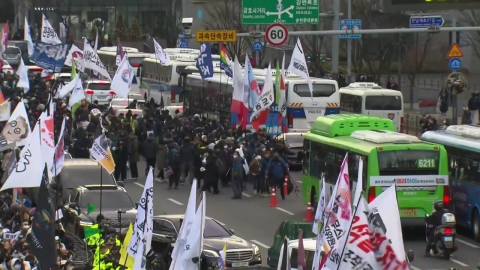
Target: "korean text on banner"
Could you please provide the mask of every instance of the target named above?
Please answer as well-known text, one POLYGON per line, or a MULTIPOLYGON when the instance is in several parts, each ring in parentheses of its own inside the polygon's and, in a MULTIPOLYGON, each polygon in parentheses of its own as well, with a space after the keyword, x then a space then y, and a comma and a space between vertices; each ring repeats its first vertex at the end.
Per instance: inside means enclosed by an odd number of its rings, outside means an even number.
POLYGON ((299 76, 307 81, 311 95, 312 100, 313 98, 313 86, 311 80, 309 76, 309 72, 305 57, 304 51, 301 44, 300 38, 298 38, 291 58, 290 64, 288 68, 288 71, 293 73, 299 76))
POLYGON ((51 70, 56 73, 60 73, 65 61, 68 50, 69 44, 64 44, 52 45, 40 42, 35 43, 35 50, 34 54, 32 58, 36 65, 42 67, 42 68, 51 70))
POLYGON ((266 75, 262 92, 255 104, 253 110, 253 112, 251 116, 251 121, 262 111, 270 108, 274 101, 274 93, 272 76, 271 67, 269 64, 266 75))
POLYGON ((203 80, 204 79, 212 77, 213 77, 213 65, 210 47, 210 43, 203 43, 200 48, 200 52, 197 59, 196 66, 198 69, 203 80))
POLYGON ((85 38, 83 53, 84 64, 84 68, 89 68, 97 72, 109 80, 111 80, 111 78, 109 74, 101 60, 98 55, 90 45, 86 39, 85 38))
POLYGON ((159 61, 161 65, 169 65, 170 61, 170 57, 166 54, 160 44, 154 39, 153 40, 154 44, 155 52, 156 57, 159 61))
POLYGON ((114 172, 115 167, 115 163, 111 152, 109 147, 108 140, 104 134, 102 134, 94 140, 91 150, 91 156, 104 167, 106 171, 110 174, 114 172))
POLYGON ((60 44, 62 43, 58 37, 57 33, 55 31, 45 15, 43 14, 42 13, 43 19, 42 23, 41 40, 42 42, 54 45, 60 44))

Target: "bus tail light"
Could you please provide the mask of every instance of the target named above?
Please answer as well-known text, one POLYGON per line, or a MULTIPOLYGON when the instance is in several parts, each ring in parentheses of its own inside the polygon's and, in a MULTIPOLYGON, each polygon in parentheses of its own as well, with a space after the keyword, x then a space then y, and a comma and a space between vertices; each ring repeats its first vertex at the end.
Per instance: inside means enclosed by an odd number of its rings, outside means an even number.
POLYGON ((404 117, 401 117, 400 120, 400 133, 403 133, 404 131, 404 117))
POLYGON ((94 91, 89 89, 88 88, 85 92, 85 94, 89 95, 93 95, 94 93, 94 91))
POLYGON ((370 187, 368 193, 368 201, 369 203, 373 201, 374 200, 376 196, 376 192, 375 187, 370 187))
POLYGON ((450 191, 449 186, 444 186, 443 191, 444 191, 443 200, 444 207, 445 209, 449 209, 450 201, 451 203, 450 191))
POLYGON ((294 114, 290 113, 288 115, 288 128, 293 128, 293 115, 294 114))

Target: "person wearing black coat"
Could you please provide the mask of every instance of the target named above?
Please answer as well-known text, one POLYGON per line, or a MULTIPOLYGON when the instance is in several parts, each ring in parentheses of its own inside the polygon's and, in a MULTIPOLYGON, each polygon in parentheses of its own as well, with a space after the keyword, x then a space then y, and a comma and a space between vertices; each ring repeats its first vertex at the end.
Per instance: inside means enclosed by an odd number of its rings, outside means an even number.
POLYGON ((209 191, 209 193, 213 187, 213 194, 217 194, 219 193, 218 186, 218 180, 220 175, 219 172, 218 164, 217 162, 218 158, 213 150, 209 150, 208 155, 205 159, 205 164, 203 165, 204 171, 204 181, 202 189, 202 191, 209 191))

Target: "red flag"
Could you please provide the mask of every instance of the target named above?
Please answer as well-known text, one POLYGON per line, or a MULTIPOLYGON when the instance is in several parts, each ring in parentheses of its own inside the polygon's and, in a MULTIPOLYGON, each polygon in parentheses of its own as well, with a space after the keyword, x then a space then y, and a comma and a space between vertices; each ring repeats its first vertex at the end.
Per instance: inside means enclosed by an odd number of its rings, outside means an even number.
POLYGON ((307 270, 306 266, 306 262, 304 246, 303 239, 303 230, 300 230, 299 233, 298 247, 297 260, 297 269, 300 270, 307 270))
POLYGON ((8 42, 8 38, 9 28, 8 21, 7 21, 4 26, 2 32, 0 43, 0 70, 2 70, 4 65, 3 56, 3 51, 7 48, 8 42))

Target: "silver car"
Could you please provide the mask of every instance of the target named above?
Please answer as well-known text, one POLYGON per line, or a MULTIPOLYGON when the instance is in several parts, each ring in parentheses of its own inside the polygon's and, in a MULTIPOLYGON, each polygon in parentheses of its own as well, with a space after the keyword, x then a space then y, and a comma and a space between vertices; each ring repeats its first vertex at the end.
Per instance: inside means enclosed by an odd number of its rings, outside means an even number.
POLYGON ((3 53, 3 57, 9 64, 13 66, 17 66, 20 65, 20 62, 22 58, 22 52, 20 49, 20 48, 12 46, 8 46, 3 53))
POLYGON ((113 95, 115 94, 111 89, 111 85, 110 81, 104 80, 89 80, 84 82, 84 84, 85 94, 88 102, 92 102, 97 101, 99 105, 105 105, 109 104, 112 99, 113 95))

